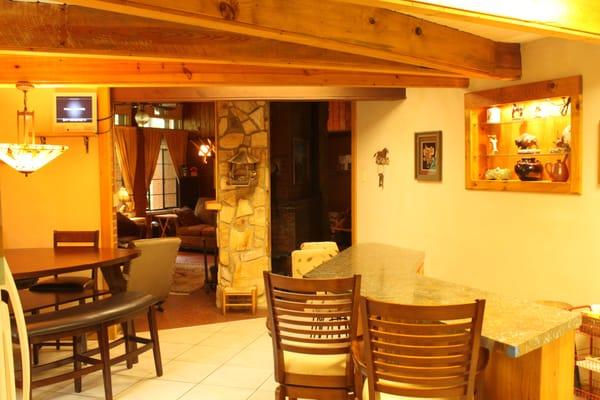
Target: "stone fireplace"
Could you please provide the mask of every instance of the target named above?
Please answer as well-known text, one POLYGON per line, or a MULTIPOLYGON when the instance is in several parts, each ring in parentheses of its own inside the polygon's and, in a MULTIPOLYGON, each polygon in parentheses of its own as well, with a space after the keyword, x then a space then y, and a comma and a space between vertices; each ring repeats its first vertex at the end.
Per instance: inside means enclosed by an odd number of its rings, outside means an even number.
POLYGON ((215 171, 216 177, 216 198, 219 208, 217 226, 217 236, 219 251, 217 302, 220 303, 220 294, 224 287, 232 287, 242 289, 256 286, 259 306, 265 304, 263 277, 263 271, 271 269, 270 227, 270 182, 269 151, 269 112, 268 103, 264 101, 230 101, 217 103, 216 109, 217 127, 217 158, 218 166, 215 171), (239 151, 241 147, 249 155, 258 160, 255 165, 256 179, 248 186, 238 186, 230 180, 230 161, 239 151))

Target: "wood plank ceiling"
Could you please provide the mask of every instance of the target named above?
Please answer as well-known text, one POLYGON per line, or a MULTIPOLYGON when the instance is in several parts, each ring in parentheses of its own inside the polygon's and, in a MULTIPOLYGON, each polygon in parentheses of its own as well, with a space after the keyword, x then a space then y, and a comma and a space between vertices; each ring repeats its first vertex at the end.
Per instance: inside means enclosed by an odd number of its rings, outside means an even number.
MULTIPOLYGON (((13 84, 20 79, 39 84, 75 85, 140 86, 288 86, 384 88, 424 87, 466 87, 470 77, 515 80, 521 76, 520 44, 495 41, 402 13, 441 15, 445 7, 425 8, 419 1, 381 0, 182 0, 168 2, 163 0, 67 0, 63 3, 0 0, 0 84, 13 84)), ((536 27, 538 33, 550 29, 536 27)))

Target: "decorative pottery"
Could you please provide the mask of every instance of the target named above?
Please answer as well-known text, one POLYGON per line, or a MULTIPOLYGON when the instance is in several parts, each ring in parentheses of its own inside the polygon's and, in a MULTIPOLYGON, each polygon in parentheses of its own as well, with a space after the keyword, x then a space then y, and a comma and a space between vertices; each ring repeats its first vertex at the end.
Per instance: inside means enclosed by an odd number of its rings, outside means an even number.
POLYGON ((568 155, 566 154, 563 160, 558 159, 555 163, 545 163, 545 169, 550 178, 554 182, 564 182, 568 181, 569 177, 569 171, 567 163, 568 155))
POLYGON ((541 162, 535 158, 523 158, 517 162, 514 168, 515 172, 521 181, 537 181, 542 180, 544 168, 541 162))
POLYGON ((485 179, 490 180, 509 180, 511 177, 512 173, 510 169, 506 168, 495 167, 497 168, 488 169, 485 173, 485 179))

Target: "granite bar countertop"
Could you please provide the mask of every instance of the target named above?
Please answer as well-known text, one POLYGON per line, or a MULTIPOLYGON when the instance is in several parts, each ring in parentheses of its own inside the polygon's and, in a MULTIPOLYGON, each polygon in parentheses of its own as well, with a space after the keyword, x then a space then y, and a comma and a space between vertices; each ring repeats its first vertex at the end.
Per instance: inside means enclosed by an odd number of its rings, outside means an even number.
POLYGON ((354 246, 341 252, 335 257, 306 274, 306 278, 325 278, 350 276, 354 274, 362 274, 361 295, 384 301, 420 305, 439 305, 471 302, 477 299, 486 299, 486 304, 482 332, 482 345, 505 352, 509 357, 518 357, 543 346, 557 339, 569 331, 576 329, 581 323, 581 317, 579 313, 565 311, 524 300, 483 291, 465 286, 420 275, 416 273, 424 258, 424 253, 382 244, 367 243, 354 246))

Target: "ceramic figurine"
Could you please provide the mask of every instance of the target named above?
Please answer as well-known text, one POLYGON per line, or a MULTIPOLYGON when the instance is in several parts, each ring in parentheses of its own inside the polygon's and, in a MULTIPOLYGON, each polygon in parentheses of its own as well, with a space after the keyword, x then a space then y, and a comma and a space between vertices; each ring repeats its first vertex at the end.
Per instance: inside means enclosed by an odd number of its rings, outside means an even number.
POLYGON ((492 154, 494 154, 498 153, 498 145, 497 147, 498 140, 496 135, 488 135, 488 139, 490 144, 491 144, 492 150, 492 154))
POLYGON ((485 179, 492 180, 508 180, 510 179, 512 174, 509 168, 503 168, 497 167, 492 169, 488 169, 485 173, 485 179))
POLYGON ((538 153, 541 151, 537 147, 538 144, 536 136, 528 133, 523 133, 515 140, 515 144, 517 145, 519 149, 516 153, 523 154, 538 153))

